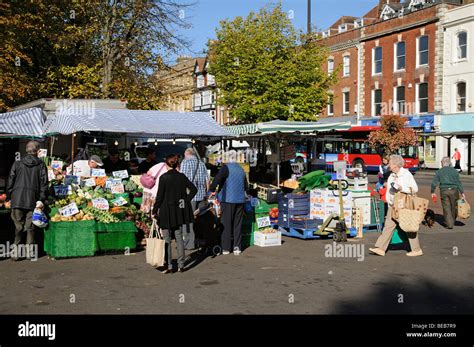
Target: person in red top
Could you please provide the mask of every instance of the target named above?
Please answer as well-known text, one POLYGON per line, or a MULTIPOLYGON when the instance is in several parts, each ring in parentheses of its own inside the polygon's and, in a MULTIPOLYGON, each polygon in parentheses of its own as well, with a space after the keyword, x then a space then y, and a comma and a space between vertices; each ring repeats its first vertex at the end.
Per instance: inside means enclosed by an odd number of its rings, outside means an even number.
POLYGON ((462 173, 462 171, 460 163, 461 159, 461 155, 457 148, 455 148, 455 152, 452 158, 455 160, 455 167, 453 167, 457 170, 459 170, 459 173, 462 173))

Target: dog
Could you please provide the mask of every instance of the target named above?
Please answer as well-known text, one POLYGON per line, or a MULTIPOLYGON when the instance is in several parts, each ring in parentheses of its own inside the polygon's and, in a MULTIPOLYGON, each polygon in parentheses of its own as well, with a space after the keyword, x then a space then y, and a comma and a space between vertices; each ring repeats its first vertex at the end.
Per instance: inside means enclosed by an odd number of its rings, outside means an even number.
POLYGON ((423 224, 429 227, 430 228, 432 228, 435 222, 435 214, 433 210, 429 209, 428 208, 424 218, 423 224))

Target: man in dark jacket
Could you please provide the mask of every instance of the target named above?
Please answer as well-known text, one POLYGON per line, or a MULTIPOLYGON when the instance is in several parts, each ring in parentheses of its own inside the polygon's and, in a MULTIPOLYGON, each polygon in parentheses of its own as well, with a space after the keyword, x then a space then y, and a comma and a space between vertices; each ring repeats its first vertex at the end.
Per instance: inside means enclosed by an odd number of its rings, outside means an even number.
POLYGON ((435 192, 438 185, 440 189, 442 208, 443 206, 443 212, 445 223, 445 227, 448 229, 453 229, 457 216, 457 201, 460 197, 465 198, 464 192, 458 171, 455 168, 451 167, 451 162, 449 157, 443 157, 441 161, 442 168, 436 172, 431 185, 432 200, 436 202, 436 196, 435 192))
POLYGON ((187 225, 193 222, 194 216, 191 201, 198 191, 194 184, 190 182, 184 174, 177 171, 178 159, 178 155, 171 155, 166 158, 166 164, 170 169, 160 177, 157 195, 152 214, 158 220, 158 224, 162 231, 167 247, 167 258, 168 269, 164 271, 169 274, 172 270, 172 261, 171 240, 174 233, 177 246, 178 258, 178 272, 184 272, 184 267, 185 255, 183 234, 187 225))
POLYGON ((248 189, 248 184, 245 172, 241 166, 234 162, 229 162, 223 166, 214 179, 210 187, 211 195, 213 195, 219 186, 219 190, 218 199, 221 203, 222 209, 222 223, 224 228, 222 235, 222 247, 224 255, 229 254, 232 248, 231 241, 233 235, 233 251, 234 255, 240 255, 241 251, 242 237, 242 224, 244 212, 244 204, 246 200, 246 192, 248 189))
MULTIPOLYGON (((48 175, 46 166, 42 160, 38 158, 38 153, 40 146, 38 142, 34 141, 29 141, 26 146, 26 151, 27 155, 22 159, 14 163, 11 169, 8 182, 7 193, 7 199, 11 200, 11 205, 12 211, 11 216, 15 226, 15 239, 14 243, 17 247, 21 241, 23 231, 27 231, 27 245, 34 245, 34 234, 35 228, 32 222, 32 218, 33 212, 36 207, 43 208, 43 202, 47 199, 48 181, 48 175)), ((13 255, 12 260, 18 260, 18 257, 13 255)))

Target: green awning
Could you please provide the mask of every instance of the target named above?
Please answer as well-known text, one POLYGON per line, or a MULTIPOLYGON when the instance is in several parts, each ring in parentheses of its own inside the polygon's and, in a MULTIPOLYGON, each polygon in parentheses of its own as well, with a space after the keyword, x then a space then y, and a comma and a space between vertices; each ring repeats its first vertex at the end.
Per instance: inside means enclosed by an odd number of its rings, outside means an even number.
POLYGON ((226 128, 230 133, 236 136, 254 135, 258 134, 267 135, 279 132, 284 133, 294 133, 298 132, 303 133, 310 133, 323 132, 335 130, 347 130, 351 128, 351 122, 338 122, 328 123, 306 122, 275 120, 274 121, 259 123, 228 126, 226 128))

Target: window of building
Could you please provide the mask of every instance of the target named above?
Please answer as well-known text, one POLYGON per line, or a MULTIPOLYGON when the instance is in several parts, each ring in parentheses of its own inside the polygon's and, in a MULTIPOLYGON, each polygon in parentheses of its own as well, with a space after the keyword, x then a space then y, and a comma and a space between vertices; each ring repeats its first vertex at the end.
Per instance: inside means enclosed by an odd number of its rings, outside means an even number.
POLYGON ((346 77, 350 75, 350 56, 344 56, 343 59, 343 76, 346 77))
POLYGON ((459 112, 465 112, 466 110, 466 83, 464 82, 458 82, 456 86, 456 105, 457 103, 456 111, 459 112))
POLYGON ((329 59, 328 62, 328 74, 329 74, 333 73, 334 69, 334 61, 333 59, 329 59))
POLYGON ((418 38, 418 52, 417 56, 418 58, 418 62, 417 66, 419 66, 428 65, 429 51, 429 45, 428 36, 422 36, 418 38))
POLYGON ((373 74, 381 74, 382 72, 382 47, 375 47, 373 51, 373 74))
POLYGON ((343 92, 343 113, 345 114, 349 114, 350 112, 350 92, 343 92))
POLYGON ((327 105, 327 110, 328 116, 333 116, 334 114, 334 108, 333 99, 333 95, 330 95, 329 98, 328 107, 327 105))
POLYGON ((197 78, 197 88, 201 88, 204 87, 204 76, 202 75, 198 75, 197 78))
POLYGON ((377 89, 373 90, 373 115, 376 116, 380 116, 382 112, 382 90, 380 89, 377 89))
POLYGON ((466 59, 467 57, 467 34, 466 32, 462 32, 457 35, 457 43, 458 59, 466 59))
POLYGON ((428 84, 426 83, 422 83, 418 85, 418 112, 421 113, 427 113, 428 111, 428 84))
POLYGON ((194 107, 200 107, 201 105, 201 98, 200 93, 196 93, 198 94, 194 94, 194 107))
POLYGON ((207 84, 209 85, 213 85, 215 84, 215 80, 213 75, 209 74, 207 74, 207 84))
POLYGON ((406 46, 404 40, 400 42, 396 43, 395 48, 396 61, 395 62, 395 69, 396 71, 405 69, 406 51, 406 46))
POLYGON ((397 87, 396 88, 396 112, 398 112, 400 114, 405 114, 406 110, 405 109, 405 86, 399 86, 397 87))

